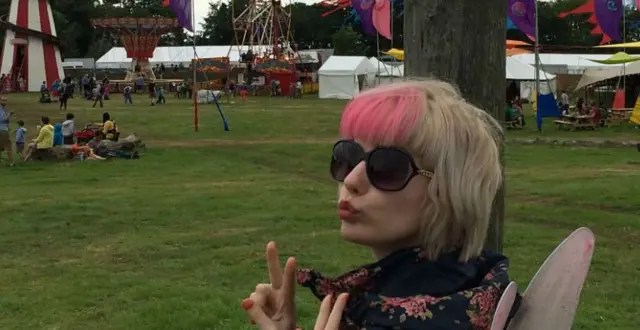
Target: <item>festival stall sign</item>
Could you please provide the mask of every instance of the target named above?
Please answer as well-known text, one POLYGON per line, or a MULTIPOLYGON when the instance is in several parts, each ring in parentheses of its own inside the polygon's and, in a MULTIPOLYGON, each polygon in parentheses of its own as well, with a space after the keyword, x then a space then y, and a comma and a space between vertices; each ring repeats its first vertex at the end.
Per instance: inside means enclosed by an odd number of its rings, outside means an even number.
POLYGON ((198 59, 194 60, 197 71, 204 72, 226 72, 230 70, 230 62, 228 57, 216 57, 212 58, 208 58, 198 59))
POLYGON ((267 58, 265 59, 256 59, 254 66, 254 70, 259 72, 272 73, 291 73, 295 72, 295 66, 293 62, 288 60, 282 59, 275 59, 267 58))

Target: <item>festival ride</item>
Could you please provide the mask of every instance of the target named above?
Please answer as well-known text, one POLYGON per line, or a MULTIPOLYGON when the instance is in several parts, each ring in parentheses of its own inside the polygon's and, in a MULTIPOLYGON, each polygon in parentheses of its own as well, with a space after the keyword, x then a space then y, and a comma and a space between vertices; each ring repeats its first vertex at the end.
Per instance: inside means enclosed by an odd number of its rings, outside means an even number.
MULTIPOLYGON (((291 26, 291 0, 287 0, 283 8, 283 0, 249 0, 248 6, 240 13, 233 12, 234 45, 230 48, 229 53, 236 51, 239 57, 237 66, 245 69, 242 76, 244 83, 250 85, 261 76, 265 77, 264 85, 272 85, 272 94, 290 95, 298 79, 296 65, 301 62, 300 56, 293 41, 291 26)), ((232 8, 236 6, 234 0, 232 8)))
POLYGON ((157 79, 151 65, 150 60, 153 56, 155 50, 162 35, 175 31, 182 28, 179 24, 177 19, 164 17, 146 17, 142 18, 132 17, 100 18, 91 20, 93 26, 104 31, 109 35, 115 38, 119 37, 121 42, 127 53, 127 57, 132 59, 131 65, 124 79, 125 80, 110 80, 114 83, 131 83, 140 75, 147 81, 154 81, 157 83, 178 83, 182 80, 168 79, 157 79))
POLYGON ((51 6, 47 0, 11 0, 8 17, 4 21, 0 16, 0 30, 4 30, 5 36, 0 59, 0 74, 8 75, 9 78, 4 81, 5 86, 1 89, 5 91, 39 92, 44 81, 48 87, 55 81, 62 79, 64 75, 59 47, 60 43, 54 23, 51 6))

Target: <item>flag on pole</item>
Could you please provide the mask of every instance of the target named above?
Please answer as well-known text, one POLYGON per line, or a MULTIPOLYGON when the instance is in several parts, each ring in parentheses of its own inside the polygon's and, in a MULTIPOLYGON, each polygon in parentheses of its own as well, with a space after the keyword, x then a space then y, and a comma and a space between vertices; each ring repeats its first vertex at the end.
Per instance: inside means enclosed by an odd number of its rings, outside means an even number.
POLYGON ((194 32, 194 27, 192 7, 192 0, 163 0, 163 6, 170 7, 176 16, 181 27, 186 29, 191 32, 194 32))
POLYGON ((536 36, 535 27, 535 0, 508 0, 508 5, 507 12, 508 18, 515 26, 532 40, 535 40, 536 36))

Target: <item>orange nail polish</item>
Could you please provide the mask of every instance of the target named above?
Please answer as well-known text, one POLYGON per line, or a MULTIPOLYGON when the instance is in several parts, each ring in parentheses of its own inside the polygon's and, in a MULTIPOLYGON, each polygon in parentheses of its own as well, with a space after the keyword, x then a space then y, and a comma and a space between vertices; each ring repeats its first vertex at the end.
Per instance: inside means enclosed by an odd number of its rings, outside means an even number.
POLYGON ((241 305, 243 309, 248 310, 252 308, 254 304, 254 302, 250 299, 244 299, 241 305))

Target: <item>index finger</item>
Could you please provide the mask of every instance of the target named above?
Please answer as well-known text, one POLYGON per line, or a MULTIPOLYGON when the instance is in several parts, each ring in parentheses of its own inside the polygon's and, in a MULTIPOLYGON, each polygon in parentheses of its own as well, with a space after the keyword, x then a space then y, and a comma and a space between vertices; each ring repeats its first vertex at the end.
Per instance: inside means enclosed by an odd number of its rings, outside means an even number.
POLYGON ((334 305, 324 330, 338 330, 339 328, 343 312, 349 297, 348 293, 341 293, 338 297, 334 305))
POLYGON ((315 330, 325 330, 326 325, 331 311, 332 295, 330 294, 323 299, 321 305, 314 329, 315 330))
POLYGON ((266 251, 266 256, 269 275, 271 285, 274 289, 278 289, 282 286, 283 278, 282 269, 280 265, 279 258, 275 242, 272 241, 267 244, 266 251))

